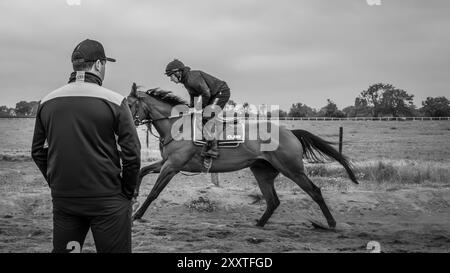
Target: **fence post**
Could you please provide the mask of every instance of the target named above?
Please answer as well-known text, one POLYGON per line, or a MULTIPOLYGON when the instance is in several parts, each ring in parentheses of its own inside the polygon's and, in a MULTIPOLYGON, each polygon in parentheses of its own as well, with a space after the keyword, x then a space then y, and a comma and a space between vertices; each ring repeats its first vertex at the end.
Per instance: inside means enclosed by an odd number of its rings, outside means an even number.
POLYGON ((341 127, 343 126, 339 127, 339 152, 342 156, 342 150, 343 134, 343 127, 341 127))
POLYGON ((149 130, 147 127, 146 134, 146 146, 148 150, 149 147, 149 130))
POLYGON ((219 178, 218 173, 211 173, 211 181, 214 185, 219 187, 219 178))

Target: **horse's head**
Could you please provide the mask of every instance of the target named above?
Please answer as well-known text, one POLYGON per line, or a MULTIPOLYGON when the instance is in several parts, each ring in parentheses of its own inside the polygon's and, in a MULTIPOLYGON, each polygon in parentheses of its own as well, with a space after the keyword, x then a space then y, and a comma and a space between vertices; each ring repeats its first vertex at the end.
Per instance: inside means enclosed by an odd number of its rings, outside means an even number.
POLYGON ((135 125, 138 126, 144 124, 148 122, 148 114, 146 108, 146 106, 144 100, 143 100, 145 96, 140 92, 138 90, 136 83, 133 83, 130 94, 127 97, 127 101, 133 117, 135 125))
POLYGON ((138 91, 138 87, 134 82, 131 91, 127 98, 128 103, 136 126, 159 120, 171 118, 172 108, 179 105, 188 105, 182 98, 176 96, 171 92, 162 90, 158 88, 150 89, 145 92, 138 91))

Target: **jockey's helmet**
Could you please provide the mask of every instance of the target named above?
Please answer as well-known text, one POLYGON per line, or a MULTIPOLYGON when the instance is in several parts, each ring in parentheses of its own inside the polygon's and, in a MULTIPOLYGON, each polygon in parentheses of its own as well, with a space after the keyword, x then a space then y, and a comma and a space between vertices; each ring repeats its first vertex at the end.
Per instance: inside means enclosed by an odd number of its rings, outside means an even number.
POLYGON ((165 74, 168 76, 170 76, 175 72, 185 67, 185 66, 182 62, 177 59, 175 59, 169 63, 166 67, 165 74))

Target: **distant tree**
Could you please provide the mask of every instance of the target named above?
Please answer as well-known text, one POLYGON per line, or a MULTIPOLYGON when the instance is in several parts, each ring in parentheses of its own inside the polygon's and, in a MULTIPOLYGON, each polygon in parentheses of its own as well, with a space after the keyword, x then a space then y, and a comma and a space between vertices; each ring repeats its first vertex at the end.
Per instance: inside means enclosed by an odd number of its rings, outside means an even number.
POLYGON ((391 90, 395 89, 393 85, 389 84, 388 84, 379 83, 371 85, 367 90, 362 91, 359 98, 360 102, 372 108, 372 116, 377 117, 382 113, 382 103, 383 93, 387 90, 391 90))
POLYGON ((422 106, 424 106, 420 109, 423 111, 426 116, 435 117, 449 117, 450 115, 450 102, 446 97, 442 96, 443 97, 429 97, 424 101, 422 101, 422 106))
POLYGON ((353 106, 349 106, 342 109, 342 111, 345 115, 347 117, 365 117, 372 116, 373 112, 373 107, 368 106, 366 100, 361 98, 362 97, 357 97, 353 106))
POLYGON ((356 117, 357 115, 357 111, 355 106, 348 106, 344 108, 343 107, 342 111, 345 115, 347 117, 356 117))
POLYGON ((256 106, 257 114, 260 116, 267 116, 269 114, 270 110, 270 106, 266 104, 264 104, 256 106))
POLYGON ((405 90, 395 88, 393 85, 389 84, 378 83, 370 86, 368 89, 361 92, 359 97, 355 101, 355 106, 358 104, 361 109, 367 109, 368 106, 372 111, 372 116, 377 117, 381 114, 385 114, 390 115, 397 116, 400 114, 407 115, 412 113, 415 107, 412 103, 413 95, 409 95, 405 90))
POLYGON ((39 102, 33 102, 32 104, 32 108, 30 112, 30 116, 34 116, 32 117, 36 116, 39 104, 39 102))
POLYGON ((327 105, 320 110, 319 113, 320 116, 329 117, 345 117, 345 115, 343 112, 339 110, 337 106, 331 99, 327 99, 327 105))
POLYGON ((390 89, 384 91, 381 103, 381 113, 391 115, 394 117, 403 116, 412 116, 415 107, 413 104, 413 99, 414 95, 409 95, 406 91, 399 89, 390 89))
POLYGON ((270 112, 268 114, 269 117, 275 116, 280 117, 287 117, 288 115, 289 114, 285 111, 281 109, 279 109, 277 114, 275 114, 276 110, 273 110, 270 112))
POLYGON ((412 111, 411 115, 415 117, 423 117, 428 116, 423 110, 423 108, 414 108, 416 109, 412 109, 412 111))
POLYGON ((10 113, 10 108, 9 108, 6 106, 0 106, 0 117, 10 117, 9 111, 10 113))
POLYGON ((21 115, 25 115, 30 112, 32 107, 31 106, 28 102, 24 101, 19 101, 21 102, 16 103, 16 105, 15 109, 16 113, 21 115))
POLYGON ((315 110, 308 106, 302 103, 295 103, 294 105, 293 103, 289 111, 288 116, 293 117, 308 117, 315 116, 317 112, 315 110))
POLYGON ((230 105, 234 107, 238 104, 237 103, 230 99, 229 101, 228 99, 227 105, 230 105))
POLYGON ((20 115, 31 116, 32 114, 36 114, 38 102, 36 101, 26 102, 28 101, 21 101, 17 103, 16 102, 16 106, 15 110, 16 114, 20 115))
POLYGON ((258 115, 259 111, 259 110, 256 105, 251 104, 247 104, 247 105, 248 106, 243 108, 245 109, 247 114, 258 115))
POLYGON ((373 111, 372 107, 368 106, 368 105, 367 101, 359 97, 355 98, 354 108, 355 112, 354 111, 354 116, 365 116, 363 117, 371 116, 373 112, 373 111))
POLYGON ((236 109, 236 107, 237 103, 230 99, 226 104, 224 108, 225 111, 227 116, 230 115, 234 114, 234 112, 236 109))
POLYGON ((289 114, 285 111, 281 109, 279 111, 279 117, 287 117, 288 115, 289 114))
POLYGON ((250 115, 255 116, 258 114, 258 110, 256 106, 248 103, 249 102, 244 102, 241 108, 238 104, 237 108, 239 108, 241 112, 244 112, 245 117, 249 117, 250 115))

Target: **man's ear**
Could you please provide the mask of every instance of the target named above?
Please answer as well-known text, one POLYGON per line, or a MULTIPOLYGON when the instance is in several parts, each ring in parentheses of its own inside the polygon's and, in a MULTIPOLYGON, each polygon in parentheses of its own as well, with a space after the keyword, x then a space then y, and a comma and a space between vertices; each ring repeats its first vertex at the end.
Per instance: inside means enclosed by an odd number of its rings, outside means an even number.
POLYGON ((94 66, 93 65, 94 70, 100 72, 101 70, 101 68, 102 64, 100 60, 96 60, 98 61, 95 61, 94 66))

